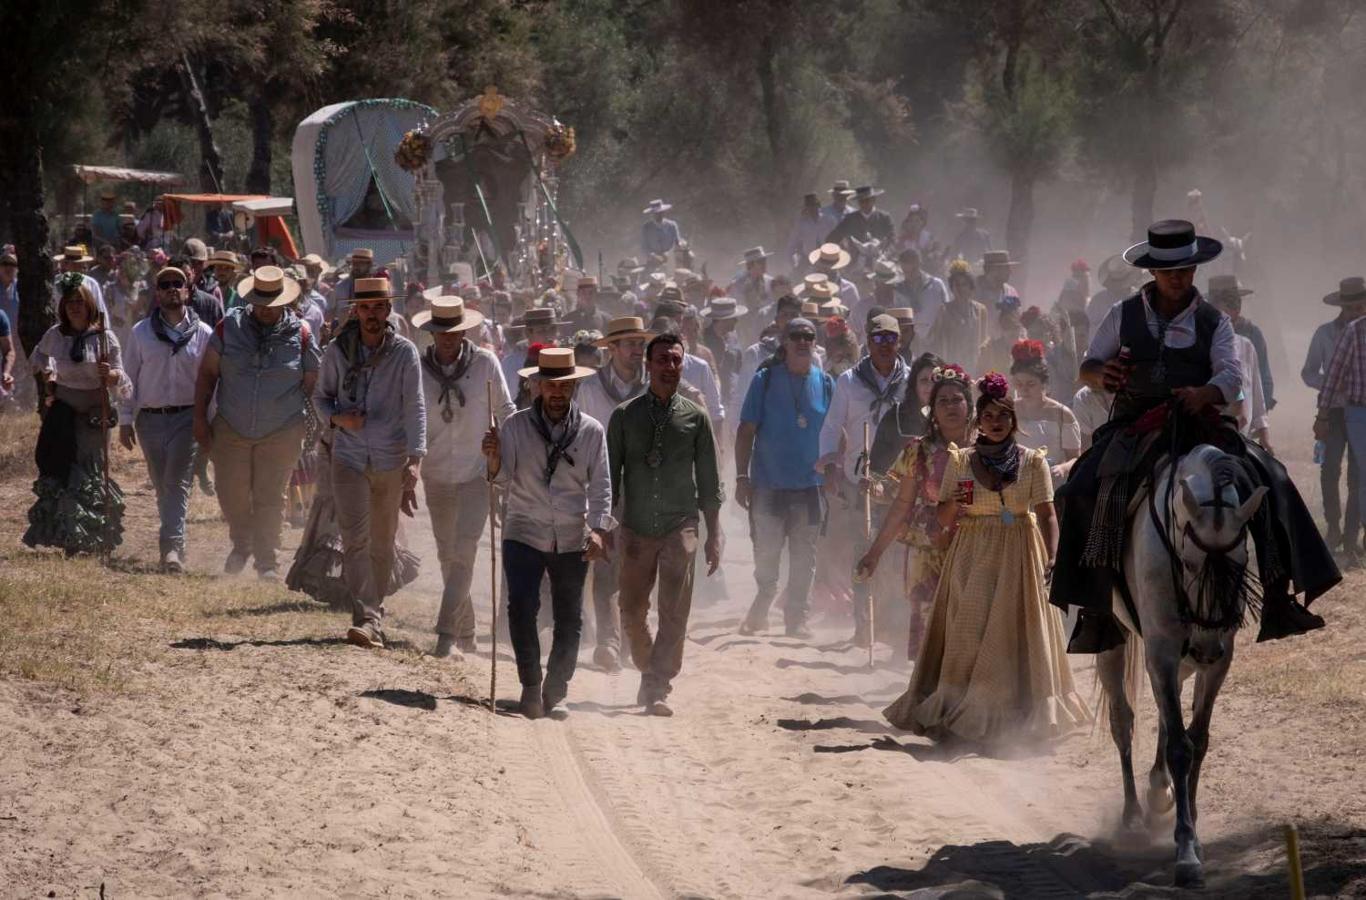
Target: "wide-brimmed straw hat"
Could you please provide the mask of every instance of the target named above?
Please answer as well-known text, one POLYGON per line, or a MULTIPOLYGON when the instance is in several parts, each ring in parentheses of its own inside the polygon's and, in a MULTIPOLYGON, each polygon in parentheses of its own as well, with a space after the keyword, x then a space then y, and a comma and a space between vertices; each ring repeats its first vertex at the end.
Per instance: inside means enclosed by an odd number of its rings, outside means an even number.
POLYGON ((650 201, 647 206, 642 210, 642 214, 649 215, 666 212, 672 209, 672 204, 667 203, 661 199, 657 198, 650 201))
POLYGON ((53 256, 54 262, 88 263, 93 262, 94 258, 89 255, 85 246, 77 244, 64 246, 62 253, 53 256))
POLYGON ((348 259, 355 260, 361 259, 373 262, 374 258, 374 252, 372 248, 354 248, 350 253, 348 259))
POLYGON ((1013 266, 1018 265, 1018 261, 1011 259, 1008 251, 1004 250, 986 250, 981 260, 981 267, 984 271, 991 266, 1013 266))
POLYGON ((334 270, 334 267, 330 264, 318 254, 314 253, 308 253, 299 260, 308 268, 315 268, 320 270, 320 275, 324 275, 334 270))
POLYGON ((521 330, 531 327, 560 327, 568 324, 557 319, 555 309, 546 307, 535 307, 526 310, 524 314, 507 328, 513 330, 521 330))
POLYGON ((241 268, 241 263, 237 256, 237 254, 229 250, 215 250, 206 261, 206 266, 213 268, 216 267, 230 267, 236 270, 241 268))
POLYGON ((237 290, 244 303, 258 306, 273 307, 288 305, 298 297, 301 291, 300 285, 293 279, 288 277, 282 269, 276 266, 263 266, 237 284, 237 290))
POLYGON ((381 276, 365 276, 354 279, 354 287, 350 297, 346 298, 346 302, 353 303, 377 300, 391 300, 399 299, 394 293, 389 278, 381 276))
POLYGON ((429 309, 419 311, 411 317, 411 322, 414 327, 431 333, 445 333, 460 332, 476 328, 484 322, 484 315, 478 311, 466 309, 462 298, 446 295, 429 301, 429 309))
POLYGON ((893 286, 904 282, 904 275, 899 266, 889 260, 880 259, 875 262, 873 269, 866 276, 882 285, 893 286))
POLYGON ((1339 290, 1329 294, 1323 298, 1324 303, 1331 305, 1340 306, 1352 303, 1366 302, 1366 279, 1361 276, 1351 276, 1340 281, 1339 290))
POLYGON ((624 316, 610 319, 602 338, 596 341, 595 345, 602 348, 610 347, 614 342, 630 339, 643 339, 647 340, 654 337, 655 333, 645 329, 643 318, 636 316, 624 316))
POLYGON ((792 291, 793 296, 801 297, 809 291, 813 285, 827 283, 831 281, 825 273, 813 272, 804 276, 801 283, 796 286, 792 291))
POLYGON ((835 180, 830 192, 832 194, 846 197, 854 193, 848 181, 843 179, 835 180))
POLYGON ((823 265, 833 270, 837 270, 846 267, 851 261, 851 253, 834 243, 824 243, 808 255, 809 262, 813 265, 823 265))
POLYGON ((701 311, 700 316, 710 319, 721 320, 738 318, 747 315, 749 311, 748 307, 738 302, 732 297, 712 297, 706 308, 701 311))
POLYGON ((194 261, 207 261, 209 257, 208 249, 205 243, 201 239, 192 237, 185 241, 183 247, 183 252, 186 257, 194 261))
POLYGON ((1222 252, 1222 243, 1216 239, 1196 234, 1193 224, 1187 220, 1173 219, 1155 222, 1148 229, 1148 239, 1130 247, 1123 253, 1124 261, 1136 268, 1150 270, 1165 270, 1186 268, 1206 263, 1216 258, 1222 252))
POLYGON ((886 310, 886 314, 894 318, 901 324, 914 324, 914 309, 910 307, 896 307, 886 310))
POLYGON ((817 301, 811 300, 806 300, 801 303, 800 310, 800 317, 814 321, 822 319, 821 305, 817 301))
POLYGON ((1255 292, 1250 289, 1242 287, 1236 275, 1215 275, 1210 277, 1207 286, 1207 298, 1212 299, 1218 296, 1232 296, 1243 297, 1255 292))
POLYGON ((588 377, 596 373, 595 369, 576 365, 574 348, 542 348, 538 355, 538 365, 517 370, 520 378, 534 378, 544 381, 569 381, 588 377))
POLYGON ((806 281, 793 294, 800 296, 805 300, 810 300, 820 303, 838 296, 838 290, 836 285, 827 279, 806 281))

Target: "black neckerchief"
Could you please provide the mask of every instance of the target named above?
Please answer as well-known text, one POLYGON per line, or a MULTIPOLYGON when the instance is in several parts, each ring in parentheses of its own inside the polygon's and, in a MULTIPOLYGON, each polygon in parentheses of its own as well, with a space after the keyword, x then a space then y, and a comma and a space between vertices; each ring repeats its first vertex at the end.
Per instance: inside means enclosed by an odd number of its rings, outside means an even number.
POLYGON ((171 356, 175 355, 189 344, 196 333, 199 319, 193 308, 187 305, 184 309, 185 317, 188 324, 185 330, 181 331, 169 325, 165 320, 161 308, 154 310, 151 317, 151 327, 156 339, 171 345, 171 356))
POLYGON ((538 433, 547 446, 548 450, 545 472, 545 481, 548 486, 562 457, 572 467, 576 463, 567 451, 577 437, 581 424, 581 415, 577 404, 572 402, 564 420, 564 432, 558 441, 553 438, 551 425, 544 415, 541 397, 537 398, 532 405, 532 423, 538 433))
POLYGON ((79 334, 73 336, 72 344, 70 352, 70 360, 75 363, 81 363, 86 361, 85 350, 87 342, 102 333, 102 329, 92 328, 88 328, 79 334))
POLYGON ((640 395, 647 386, 643 371, 634 389, 629 387, 625 393, 619 394, 612 385, 613 377, 611 362, 597 371, 597 377, 602 388, 616 406, 640 395))
POLYGON ((992 442, 984 436, 978 435, 974 445, 979 459, 986 470, 998 477, 1001 488, 1018 481, 1022 452, 1013 435, 999 442, 992 442))
POLYGON ((879 421, 884 406, 897 404, 895 398, 902 388, 907 377, 908 369, 903 359, 896 357, 894 366, 885 388, 879 388, 877 381, 878 375, 870 356, 866 356, 854 367, 855 377, 865 385, 875 397, 870 407, 870 414, 875 423, 879 421))
POLYGON ((345 324, 335 340, 347 364, 347 368, 342 381, 342 389, 347 391, 350 400, 355 402, 361 374, 367 370, 373 370, 393 346, 395 334, 392 323, 386 323, 384 335, 378 348, 365 360, 359 320, 353 317, 345 324))
POLYGON ((448 376, 444 373, 442 365, 436 358, 434 346, 429 346, 422 357, 422 366, 437 382, 441 389, 438 402, 443 405, 447 412, 451 412, 450 397, 453 392, 461 408, 465 408, 466 400, 463 391, 458 384, 470 367, 475 357, 475 345, 467 338, 462 340, 453 373, 448 376))

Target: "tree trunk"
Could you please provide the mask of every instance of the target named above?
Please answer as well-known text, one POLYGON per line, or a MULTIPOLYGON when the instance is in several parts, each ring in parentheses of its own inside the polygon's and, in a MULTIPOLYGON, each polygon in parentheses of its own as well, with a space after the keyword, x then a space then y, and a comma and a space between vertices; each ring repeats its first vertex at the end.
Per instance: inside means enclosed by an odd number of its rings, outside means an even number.
POLYGON ((271 83, 267 82, 261 91, 254 96, 250 106, 252 121, 253 143, 253 154, 245 185, 247 193, 267 195, 271 194, 271 178, 273 123, 273 112, 269 98, 272 88, 271 83))
POLYGON ((1012 258, 1020 260, 1020 264, 1012 274, 1011 281, 1017 288, 1023 288, 1027 282, 1030 263, 1030 238, 1035 214, 1034 205, 1034 190, 1036 179, 1033 173, 1022 169, 1012 173, 1011 186, 1011 200, 1007 219, 1006 236, 1007 248, 1012 258))
MULTIPOLYGON (((766 187, 770 203, 766 204, 770 210, 783 209, 783 200, 789 180, 790 163, 784 141, 786 130, 786 111, 777 76, 778 56, 777 43, 772 33, 767 33, 761 40, 755 61, 756 73, 760 89, 764 130, 771 157, 770 182, 766 187)), ((767 230, 781 227, 782 216, 775 215, 761 225, 767 230)))
POLYGON ((224 174, 221 154, 216 144, 206 103, 188 55, 183 52, 177 68, 187 100, 187 108, 195 122, 201 153, 200 186, 205 193, 223 193, 224 174))
POLYGON ((24 348, 33 348, 55 321, 50 288, 54 275, 54 267, 49 250, 49 227, 44 208, 42 149, 36 127, 36 112, 23 98, 13 97, 17 117, 5 130, 11 144, 8 161, 13 165, 10 181, 10 211, 19 269, 20 308, 17 330, 24 348))

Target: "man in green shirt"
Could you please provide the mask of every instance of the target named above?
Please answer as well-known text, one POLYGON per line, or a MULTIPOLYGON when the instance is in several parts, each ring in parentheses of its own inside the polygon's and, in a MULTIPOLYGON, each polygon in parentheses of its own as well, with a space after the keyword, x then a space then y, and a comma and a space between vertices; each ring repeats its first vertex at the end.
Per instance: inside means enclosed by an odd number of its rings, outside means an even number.
POLYGON ((612 495, 620 504, 618 519, 621 523, 619 593, 622 624, 634 663, 643 674, 637 700, 651 715, 672 716, 666 700, 681 667, 693 586, 699 510, 707 525, 704 551, 709 576, 719 567, 721 539, 719 510, 724 498, 713 434, 706 410, 678 394, 684 358, 683 342, 676 334, 654 336, 645 351, 650 390, 618 407, 611 415, 607 436, 612 495), (658 631, 652 638, 647 624, 651 590, 658 580, 658 631))

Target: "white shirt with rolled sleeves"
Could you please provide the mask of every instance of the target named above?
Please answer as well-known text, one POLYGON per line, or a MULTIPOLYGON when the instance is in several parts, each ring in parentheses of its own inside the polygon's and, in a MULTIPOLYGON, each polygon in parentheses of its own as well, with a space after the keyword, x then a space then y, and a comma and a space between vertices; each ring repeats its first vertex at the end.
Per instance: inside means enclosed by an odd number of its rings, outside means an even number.
POLYGON ((1260 373, 1258 353, 1249 338, 1235 334, 1239 361, 1244 387, 1241 399, 1230 406, 1229 412, 1236 416, 1240 431, 1247 436, 1253 436, 1267 429, 1268 423, 1263 381, 1260 373))
POLYGON ((719 429, 725 417, 725 409, 718 381, 710 365, 700 357, 685 353, 682 374, 684 380, 700 391, 707 405, 707 412, 715 430, 719 429))
MULTIPOLYGON (((820 458, 816 467, 823 471, 826 465, 837 463, 851 482, 858 481, 858 458, 863 448, 863 424, 868 422, 870 442, 877 429, 880 418, 893 407, 885 402, 875 418, 872 408, 876 398, 868 386, 856 375, 856 367, 846 371, 836 378, 831 402, 820 433, 820 458)), ((873 370, 879 388, 885 389, 892 376, 882 376, 873 370)), ((903 368, 905 363, 897 359, 896 365, 903 368)), ((899 395, 891 399, 900 401, 899 395)))
MULTIPOLYGON (((611 531, 617 524, 611 513, 612 498, 605 429, 599 421, 584 413, 578 434, 567 449, 568 459, 561 458, 548 485, 544 476, 550 449, 531 420, 537 414, 534 406, 511 415, 500 430, 500 468, 494 483, 506 487, 507 498, 503 538, 523 543, 541 552, 563 553, 581 551, 586 545, 589 530, 611 531)), ((562 435, 563 421, 551 433, 556 436, 562 435)))
POLYGON ((593 375, 579 381, 575 393, 575 402, 584 414, 590 416, 605 426, 610 420, 612 414, 619 404, 603 386, 601 382, 604 378, 609 381, 616 393, 630 399, 636 397, 646 389, 645 373, 642 368, 639 382, 629 385, 620 378, 609 361, 593 375))
MULTIPOLYGON (((1239 399, 1243 386, 1243 379, 1232 324, 1226 315, 1221 314, 1219 323, 1213 335, 1210 355, 1211 359, 1212 376, 1208 383, 1219 388, 1226 404, 1239 399)), ((1116 303, 1107 313, 1093 334, 1086 355, 1088 360, 1104 363, 1117 357, 1121 346, 1121 324, 1123 303, 1116 303)), ((1205 302, 1202 298, 1198 298, 1169 322, 1165 336, 1165 345, 1173 349, 1185 349, 1194 345, 1196 338, 1194 315, 1198 305, 1205 302)), ((1159 333, 1159 317, 1144 297, 1143 303, 1149 332, 1156 339, 1159 333)))
POLYGON ((422 366, 423 396, 426 406, 427 454, 422 462, 422 479, 443 484, 459 484, 485 477, 487 469, 481 446, 489 425, 488 384, 492 384, 494 416, 500 427, 515 410, 496 357, 487 349, 475 347, 475 357, 457 384, 464 395, 464 405, 454 395, 449 399, 453 417, 449 423, 444 420, 440 383, 422 366))
MULTIPOLYGON (((195 320, 194 334, 183 348, 173 354, 172 345, 156 337, 150 316, 137 323, 132 329, 127 346, 123 352, 123 368, 131 384, 131 394, 119 402, 119 425, 132 425, 139 409, 160 407, 193 406, 197 373, 213 332, 203 321, 195 320)), ((188 317, 181 322, 181 329, 188 328, 188 317)))

